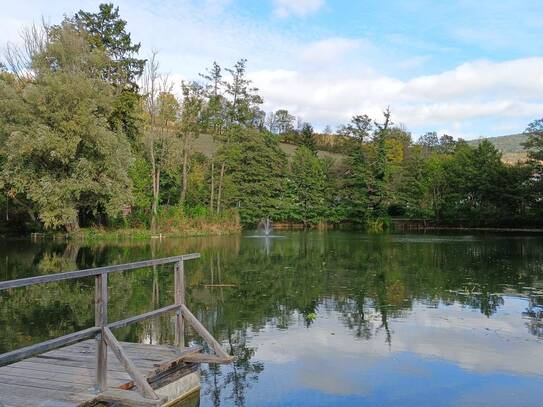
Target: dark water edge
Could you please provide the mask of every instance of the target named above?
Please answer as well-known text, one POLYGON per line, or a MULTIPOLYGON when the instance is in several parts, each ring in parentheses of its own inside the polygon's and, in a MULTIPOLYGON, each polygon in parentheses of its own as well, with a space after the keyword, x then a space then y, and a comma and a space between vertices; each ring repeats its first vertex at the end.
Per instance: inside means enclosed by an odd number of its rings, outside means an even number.
MULTIPOLYGON (((237 359, 233 366, 203 366, 201 406, 243 406, 474 405, 539 405, 543 386, 543 236, 536 234, 473 232, 368 235, 361 232, 332 231, 280 232, 281 238, 249 238, 255 233, 233 236, 156 240, 137 242, 83 244, 71 241, 51 241, 5 240, 0 243, 0 280, 11 279, 192 252, 202 252, 202 259, 187 263, 188 306, 237 359)), ((0 353, 94 325, 92 278, 8 291, 0 294, 0 353)), ((173 297, 173 278, 170 268, 155 268, 110 276, 110 321, 117 320, 169 304, 173 297)), ((173 320, 169 315, 118 331, 118 339, 139 342, 174 343, 173 320)), ((199 343, 199 339, 190 333, 190 340, 199 343)))

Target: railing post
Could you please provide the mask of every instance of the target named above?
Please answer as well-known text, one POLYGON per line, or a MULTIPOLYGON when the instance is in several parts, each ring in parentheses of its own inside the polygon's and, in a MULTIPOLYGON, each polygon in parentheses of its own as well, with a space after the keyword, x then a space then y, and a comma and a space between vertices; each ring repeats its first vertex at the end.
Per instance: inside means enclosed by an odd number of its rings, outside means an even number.
POLYGON ((108 277, 106 273, 103 273, 95 276, 95 326, 100 327, 101 331, 96 337, 97 360, 96 369, 96 392, 102 392, 107 390, 107 345, 104 336, 104 329, 107 324, 108 292, 108 277))
MULTIPOLYGON (((184 261, 182 260, 175 264, 174 273, 174 286, 175 304, 180 306, 185 304, 185 289, 184 266, 184 261)), ((176 345, 181 352, 185 346, 184 335, 184 318, 181 312, 180 307, 176 312, 175 335, 175 339, 176 345)))

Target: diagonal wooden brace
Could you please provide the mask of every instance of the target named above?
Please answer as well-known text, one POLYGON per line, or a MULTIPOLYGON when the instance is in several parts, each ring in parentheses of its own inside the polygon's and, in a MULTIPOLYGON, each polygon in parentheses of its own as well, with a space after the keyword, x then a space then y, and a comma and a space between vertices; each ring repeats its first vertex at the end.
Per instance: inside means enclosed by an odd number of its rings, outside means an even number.
POLYGON ((135 383, 138 391, 143 397, 158 401, 159 398, 145 378, 139 371, 134 364, 125 353, 121 346, 112 333, 109 328, 105 327, 102 334, 107 344, 111 349, 121 364, 133 380, 135 383))
POLYGON ((214 351, 217 356, 217 360, 220 360, 220 363, 228 363, 232 361, 233 357, 227 354, 219 343, 190 311, 184 304, 180 304, 180 308, 184 318, 193 328, 206 342, 214 351))

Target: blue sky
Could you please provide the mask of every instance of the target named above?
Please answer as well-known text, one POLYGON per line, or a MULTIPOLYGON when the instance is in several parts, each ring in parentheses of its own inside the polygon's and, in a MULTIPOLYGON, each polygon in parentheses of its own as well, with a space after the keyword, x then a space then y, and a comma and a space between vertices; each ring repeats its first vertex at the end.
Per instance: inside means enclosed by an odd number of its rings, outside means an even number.
MULTIPOLYGON (((243 56, 249 60, 249 74, 265 98, 264 110, 286 108, 321 128, 328 124, 334 127, 346 122, 352 114, 366 113, 377 118, 384 107, 390 105, 397 123, 405 125, 416 136, 432 130, 467 139, 521 132, 528 122, 543 115, 543 9, 540 1, 482 0, 431 1, 427 0, 354 1, 340 0, 155 0, 137 1, 119 0, 121 15, 127 20, 134 39, 141 42, 143 55, 148 55, 152 49, 158 50, 162 68, 177 84, 182 79, 193 79, 215 60, 226 67, 243 56)), ((97 10, 98 1, 51 0, 47 1, 28 0, 16 2, 0 0, 3 12, 0 18, 0 41, 17 42, 19 28, 43 17, 54 23, 80 9, 97 10)))

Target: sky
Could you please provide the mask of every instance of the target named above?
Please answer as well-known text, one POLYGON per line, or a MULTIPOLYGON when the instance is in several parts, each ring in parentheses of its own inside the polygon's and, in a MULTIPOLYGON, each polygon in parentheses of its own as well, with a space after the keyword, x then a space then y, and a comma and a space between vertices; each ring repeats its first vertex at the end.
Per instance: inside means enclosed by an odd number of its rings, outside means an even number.
MULTIPOLYGON (((263 109, 269 112, 283 107, 319 129, 329 125, 334 128, 349 121, 352 115, 364 113, 379 120, 383 109, 390 105, 394 123, 404 125, 416 138, 429 130, 467 139, 521 133, 530 121, 543 117, 543 10, 540 0, 211 0, 117 0, 121 15, 127 21, 133 40, 141 43, 143 57, 158 50, 161 69, 179 85, 182 79, 193 80, 215 61, 226 68, 242 58, 247 58, 249 75, 265 100, 263 109)), ((43 19, 55 23, 81 9, 95 11, 100 1, 80 0, 16 1, 0 0, 0 45, 20 42, 20 28, 43 19)))

